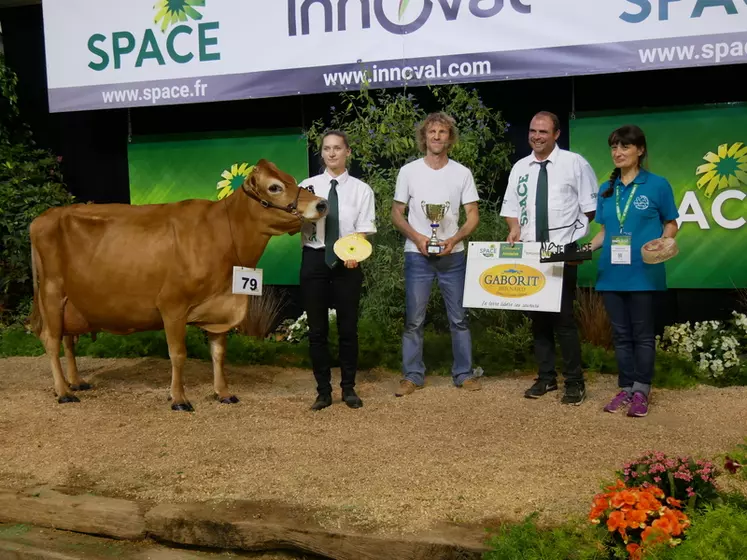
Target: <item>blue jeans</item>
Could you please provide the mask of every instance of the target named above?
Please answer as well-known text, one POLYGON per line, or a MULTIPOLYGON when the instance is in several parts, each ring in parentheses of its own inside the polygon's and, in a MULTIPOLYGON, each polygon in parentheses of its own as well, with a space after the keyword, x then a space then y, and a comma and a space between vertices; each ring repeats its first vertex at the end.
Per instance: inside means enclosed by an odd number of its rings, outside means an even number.
POLYGON ((630 392, 640 391, 648 396, 654 373, 655 353, 655 330, 653 304, 654 292, 648 291, 602 291, 605 307, 613 328, 613 338, 618 369, 618 386, 630 392))
POLYGON ((441 257, 426 257, 419 253, 405 252, 406 323, 403 335, 403 377, 421 387, 424 383, 425 367, 423 356, 424 325, 427 305, 430 297, 433 282, 436 278, 445 303, 451 334, 453 358, 452 373, 454 385, 459 386, 472 375, 472 342, 465 309, 463 305, 463 297, 466 268, 466 254, 464 250, 441 257))

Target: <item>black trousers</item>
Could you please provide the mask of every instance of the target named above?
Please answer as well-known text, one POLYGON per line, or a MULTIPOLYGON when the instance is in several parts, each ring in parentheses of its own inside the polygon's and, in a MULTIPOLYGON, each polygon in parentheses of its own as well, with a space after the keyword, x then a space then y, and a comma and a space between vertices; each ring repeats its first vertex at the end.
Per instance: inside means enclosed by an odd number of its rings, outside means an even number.
POLYGON ((328 308, 336 309, 339 340, 339 360, 341 371, 341 389, 351 389, 355 386, 358 358, 358 315, 363 275, 360 267, 352 269, 345 268, 342 262, 338 261, 336 266, 331 269, 326 265, 324 249, 314 249, 303 247, 300 282, 303 301, 309 328, 310 355, 319 394, 331 394, 331 361, 328 340, 329 329, 328 308))
POLYGON ((581 349, 577 326, 574 315, 574 305, 576 294, 578 267, 565 265, 563 276, 563 286, 560 312, 555 313, 543 312, 531 312, 535 358, 539 367, 539 378, 545 380, 554 380, 557 376, 555 369, 555 335, 557 335, 562 357, 564 369, 563 373, 566 384, 583 382, 583 376, 581 364, 581 349))

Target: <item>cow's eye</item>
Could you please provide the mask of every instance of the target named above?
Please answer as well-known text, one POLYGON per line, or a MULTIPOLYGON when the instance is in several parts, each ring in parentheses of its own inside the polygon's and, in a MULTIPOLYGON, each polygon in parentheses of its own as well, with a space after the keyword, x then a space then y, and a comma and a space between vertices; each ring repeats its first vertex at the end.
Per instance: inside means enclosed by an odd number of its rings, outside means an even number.
POLYGON ((281 192, 283 188, 277 185, 271 185, 268 189, 268 191, 272 194, 277 194, 281 192))

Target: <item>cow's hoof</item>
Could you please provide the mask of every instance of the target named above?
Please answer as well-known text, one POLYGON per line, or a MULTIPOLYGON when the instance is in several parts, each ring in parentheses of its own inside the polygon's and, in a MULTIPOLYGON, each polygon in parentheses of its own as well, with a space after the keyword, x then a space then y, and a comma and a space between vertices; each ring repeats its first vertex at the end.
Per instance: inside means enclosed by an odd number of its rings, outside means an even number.
POLYGON ((81 384, 77 385, 72 385, 71 384, 70 389, 74 391, 83 391, 90 390, 93 388, 92 387, 89 383, 83 382, 81 384))
POLYGON ((181 411, 194 412, 194 408, 191 404, 187 402, 188 403, 174 404, 171 405, 171 409, 177 411, 181 411))
POLYGON ((234 404, 239 402, 239 399, 234 395, 230 395, 232 396, 222 398, 220 399, 220 403, 227 404, 234 404))
POLYGON ((64 396, 58 398, 58 403, 60 404, 76 402, 80 402, 80 401, 76 396, 72 395, 62 395, 64 396))

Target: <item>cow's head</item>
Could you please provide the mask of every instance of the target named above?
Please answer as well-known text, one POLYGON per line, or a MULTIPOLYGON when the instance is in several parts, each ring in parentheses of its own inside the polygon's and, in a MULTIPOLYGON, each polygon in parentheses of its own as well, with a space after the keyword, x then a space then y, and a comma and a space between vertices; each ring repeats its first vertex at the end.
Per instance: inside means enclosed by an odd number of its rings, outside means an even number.
POLYGON ((266 209, 260 214, 266 228, 273 234, 289 233, 293 234, 299 232, 302 220, 317 221, 328 213, 328 205, 326 200, 316 196, 309 191, 299 187, 292 176, 278 169, 276 165, 262 158, 254 167, 253 171, 245 180, 242 188, 249 197, 258 201, 266 209))

